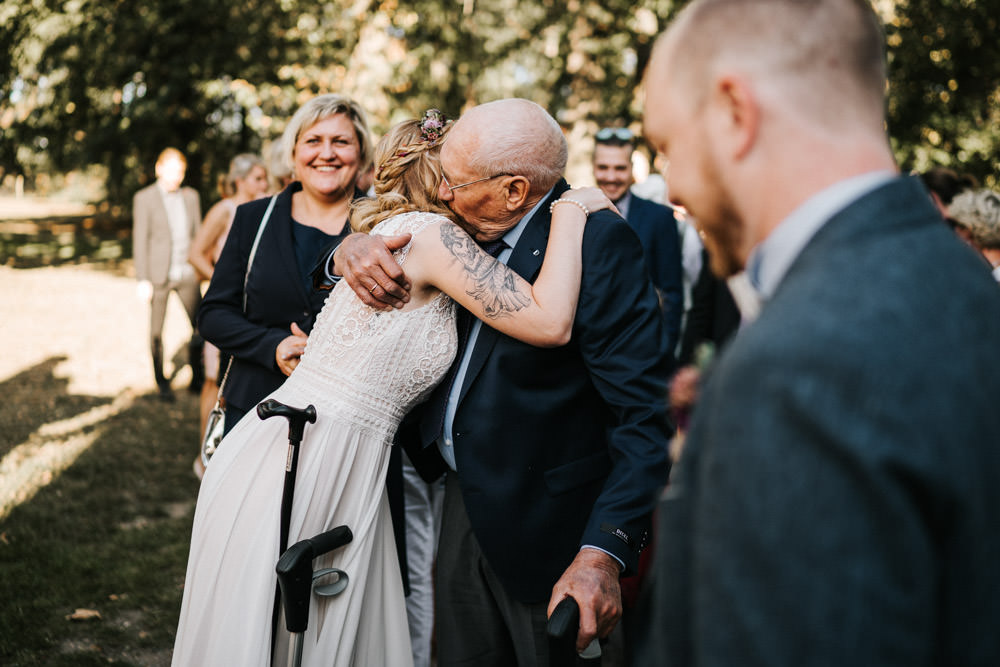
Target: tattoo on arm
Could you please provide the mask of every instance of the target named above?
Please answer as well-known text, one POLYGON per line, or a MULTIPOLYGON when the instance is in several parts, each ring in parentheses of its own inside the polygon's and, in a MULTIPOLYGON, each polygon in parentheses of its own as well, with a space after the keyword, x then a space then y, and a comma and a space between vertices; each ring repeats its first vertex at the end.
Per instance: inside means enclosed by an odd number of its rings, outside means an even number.
POLYGON ((518 286, 516 275, 505 265, 497 261, 479 247, 470 236, 454 224, 441 224, 440 234, 443 244, 461 265, 471 280, 473 287, 465 291, 482 304, 487 318, 494 319, 507 316, 528 306, 532 300, 518 286))

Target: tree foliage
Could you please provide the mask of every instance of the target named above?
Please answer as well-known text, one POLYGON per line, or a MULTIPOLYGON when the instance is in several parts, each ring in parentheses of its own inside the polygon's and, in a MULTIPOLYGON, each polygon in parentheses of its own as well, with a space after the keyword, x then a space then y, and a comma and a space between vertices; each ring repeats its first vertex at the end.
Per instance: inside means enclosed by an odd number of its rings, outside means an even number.
POLYGON ((1000 4, 997 0, 901 0, 885 14, 890 68, 889 129, 897 155, 903 165, 922 170, 934 165, 945 165, 976 176, 981 182, 995 186, 997 182, 1000 150, 1000 40, 997 36, 1000 4))
MULTIPOLYGON (((639 84, 654 38, 685 0, 568 0, 562 4, 511 0, 334 0, 308 3, 297 0, 162 0, 153 4, 121 0, 0 0, 0 132, 0 171, 28 175, 103 165, 107 170, 109 199, 121 203, 150 178, 155 155, 166 145, 176 145, 189 156, 189 179, 211 201, 213 182, 235 152, 260 149, 279 135, 288 117, 304 99, 321 92, 343 92, 356 98, 369 110, 376 132, 434 105, 454 117, 470 105, 507 96, 528 97, 548 108, 565 127, 572 145, 585 145, 600 124, 625 124, 639 130, 639 84)), ((1000 0, 881 0, 878 5, 886 21, 891 63, 890 130, 900 162, 913 168, 949 163, 991 183, 997 171, 1000 45, 995 37, 1000 0)))

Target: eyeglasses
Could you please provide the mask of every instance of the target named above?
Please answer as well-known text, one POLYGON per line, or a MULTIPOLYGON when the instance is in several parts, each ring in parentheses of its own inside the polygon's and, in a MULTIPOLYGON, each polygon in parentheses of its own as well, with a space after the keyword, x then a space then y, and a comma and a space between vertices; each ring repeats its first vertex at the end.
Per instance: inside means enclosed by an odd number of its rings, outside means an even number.
POLYGON ((452 193, 456 190, 468 186, 504 176, 512 176, 512 174, 506 173, 495 174, 495 175, 482 178, 453 186, 452 187, 442 172, 442 179, 445 185, 452 193))
POLYGON ((595 138, 599 142, 615 140, 623 142, 631 142, 634 137, 633 133, 627 128, 621 127, 607 127, 601 129, 596 133, 595 138))

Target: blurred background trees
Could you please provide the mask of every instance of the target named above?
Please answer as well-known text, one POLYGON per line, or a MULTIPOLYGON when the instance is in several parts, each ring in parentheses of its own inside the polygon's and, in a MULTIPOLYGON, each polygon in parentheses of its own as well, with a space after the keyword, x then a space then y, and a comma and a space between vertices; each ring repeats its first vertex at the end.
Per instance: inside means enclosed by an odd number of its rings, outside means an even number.
MULTIPOLYGON (((339 0, 311 2, 296 0, 164 0, 148 3, 125 0, 0 0, 0 179, 22 174, 29 184, 44 175, 99 168, 111 204, 126 204, 135 190, 150 181, 156 153, 174 144, 189 156, 188 183, 200 189, 206 206, 215 200, 214 183, 234 153, 262 149, 279 136, 288 117, 303 100, 321 92, 343 92, 356 98, 369 110, 376 133, 433 105, 456 117, 466 106, 511 95, 531 98, 549 109, 565 128, 579 166, 587 162, 591 133, 604 124, 623 124, 641 130, 639 87, 652 42, 684 0, 570 0, 558 3, 509 0, 339 0)), ((972 173, 983 183, 996 184, 1000 140, 1000 41, 996 37, 1000 0, 876 0, 891 45, 890 134, 902 167, 922 169, 937 163, 972 173)))

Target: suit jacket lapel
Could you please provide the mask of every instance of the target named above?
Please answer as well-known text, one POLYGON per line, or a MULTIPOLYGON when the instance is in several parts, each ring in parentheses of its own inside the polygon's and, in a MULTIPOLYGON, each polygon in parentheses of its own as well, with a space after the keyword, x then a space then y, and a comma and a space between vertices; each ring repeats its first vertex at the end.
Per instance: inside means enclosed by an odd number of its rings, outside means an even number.
POLYGON ((626 219, 634 229, 636 228, 636 224, 642 217, 645 201, 633 194, 630 201, 626 219))
MULTIPOLYGON (((544 259, 551 220, 549 209, 550 203, 559 197, 569 186, 564 180, 560 180, 549 197, 545 200, 525 227, 507 262, 507 266, 528 281, 533 282, 537 276, 544 259)), ((461 392, 459 402, 463 399, 484 365, 497 341, 503 334, 484 323, 480 330, 470 357, 461 392)))

